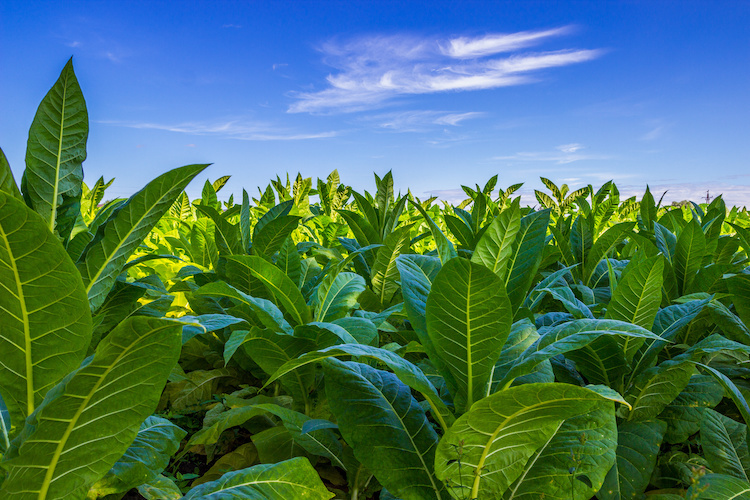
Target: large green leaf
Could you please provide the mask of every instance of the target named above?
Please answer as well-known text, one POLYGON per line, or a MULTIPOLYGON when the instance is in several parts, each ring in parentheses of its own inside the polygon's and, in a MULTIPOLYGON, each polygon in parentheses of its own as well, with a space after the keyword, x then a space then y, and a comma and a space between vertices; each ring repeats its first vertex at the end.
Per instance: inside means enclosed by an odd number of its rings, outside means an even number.
POLYGON ((658 420, 646 422, 623 422, 618 427, 618 444, 616 452, 616 462, 605 479, 604 484, 598 494, 599 500, 617 500, 641 497, 647 486, 655 465, 661 442, 666 429, 666 424, 658 420))
POLYGON ((615 460, 615 449, 617 445, 617 430, 612 403, 599 409, 565 420, 554 435, 533 456, 527 463, 522 474, 511 486, 502 498, 506 500, 536 500, 540 498, 552 500, 588 500, 600 489, 607 474, 615 460))
MULTIPOLYGON (((662 341, 663 339, 644 329, 635 325, 614 320, 581 319, 563 323, 552 328, 548 331, 534 344, 524 351, 515 364, 500 382, 500 387, 507 387, 515 378, 530 373, 536 365, 555 356, 583 348, 595 340, 605 338, 609 336, 633 336, 662 341)), ((606 366, 602 368, 606 371, 606 366)))
POLYGON ((516 201, 507 209, 494 219, 477 243, 471 261, 482 264, 494 272, 503 280, 505 279, 513 243, 520 228, 520 210, 519 205, 520 201, 516 201))
POLYGON ((102 340, 92 358, 48 392, 43 402, 27 420, 26 426, 13 443, 14 447, 6 457, 4 465, 8 470, 8 476, 0 490, 7 499, 25 499, 82 498, 89 487, 106 474, 132 443, 143 420, 155 410, 165 383, 179 356, 181 325, 172 321, 140 317, 126 320, 102 340))
POLYGON ((488 385, 491 373, 510 331, 512 314, 502 281, 497 275, 482 265, 458 258, 446 262, 434 280, 426 305, 427 330, 437 354, 444 362, 457 384, 454 404, 460 413, 488 393, 488 385))
POLYGON ((2 148, 0 148, 0 191, 4 192, 20 199, 22 198, 21 194, 14 179, 12 171, 2 148))
POLYGON ((247 271, 254 277, 262 282, 263 284, 282 306, 295 324, 304 324, 312 320, 311 314, 302 294, 292 280, 277 267, 260 257, 254 256, 231 256, 226 259, 247 271))
MULTIPOLYGON (((284 334, 278 334, 269 330, 262 329, 255 327, 244 338, 241 345, 245 352, 269 375, 273 374, 284 364, 308 352, 315 350, 316 346, 313 341, 284 334)), ((308 394, 314 382, 315 366, 309 366, 282 377, 281 383, 295 399, 295 403, 303 405, 308 402, 308 394)))
POLYGON ((690 292, 691 285, 697 272, 701 267, 706 249, 706 239, 700 224, 695 220, 691 220, 680 233, 677 239, 673 266, 677 279, 679 296, 690 292))
POLYGON ((511 248, 511 253, 507 263, 507 273, 505 279, 506 289, 514 312, 518 309, 524 300, 541 262, 544 249, 546 232, 550 217, 550 209, 529 213, 521 219, 520 227, 511 248))
POLYGON ((84 282, 92 310, 96 310, 102 304, 129 257, 178 197, 190 181, 209 165, 189 165, 169 171, 149 182, 143 189, 132 195, 126 203, 118 208, 109 220, 100 228, 96 238, 90 243, 84 253, 83 261, 79 261, 78 267, 84 282))
POLYGON ((71 58, 64 67, 59 78, 41 102, 30 127, 26 156, 26 169, 23 176, 22 190, 31 207, 41 215, 48 229, 52 232, 56 230, 63 239, 67 239, 80 209, 83 175, 82 163, 86 157, 86 142, 88 134, 88 117, 85 100, 74 72, 71 58))
POLYGON ((411 203, 420 213, 424 218, 428 225, 436 245, 441 262, 444 265, 450 260, 456 257, 457 253, 453 244, 443 233, 439 227, 432 219, 423 207, 418 203, 412 201, 411 203))
POLYGON ((135 439, 122 457, 117 461, 109 472, 90 489, 89 496, 93 493, 99 496, 126 492, 131 489, 154 480, 167 466, 171 457, 178 451, 182 439, 188 433, 164 418, 156 416, 150 416, 142 423, 135 439))
POLYGON ((284 500, 295 499, 328 500, 336 496, 326 489, 317 473, 306 458, 299 457, 275 464, 262 464, 224 474, 220 479, 202 484, 190 490, 182 499, 186 500, 284 500))
POLYGON ((646 370, 635 380, 634 384, 625 395, 625 399, 633 406, 631 410, 623 408, 622 416, 631 421, 643 421, 650 420, 658 416, 683 390, 687 386, 694 371, 694 367, 691 363, 684 361, 672 361, 668 360, 659 365, 646 370))
POLYGON ((375 260, 371 270, 371 280, 373 290, 380 302, 381 306, 387 307, 394 295, 400 289, 399 282, 400 277, 396 262, 397 257, 409 248, 411 224, 397 229, 388 235, 384 241, 384 246, 378 249, 375 260))
POLYGON ((542 383, 538 384, 526 384, 493 394, 475 403, 468 412, 459 418, 440 440, 436 455, 435 469, 437 477, 446 483, 454 498, 499 498, 524 471, 525 465, 535 452, 552 438, 566 419, 585 414, 601 407, 607 398, 590 389, 561 383, 542 383))
POLYGON ((342 436, 353 449, 357 459, 369 469, 383 486, 403 500, 441 499, 448 498, 443 485, 435 476, 433 469, 438 436, 430 425, 423 410, 411 395, 408 387, 401 383, 395 375, 360 364, 329 359, 325 364, 326 392, 331 409, 336 416, 342 436))
POLYGON ((723 388, 710 375, 693 375, 685 389, 659 414, 659 419, 665 421, 668 425, 664 440, 669 443, 676 444, 685 442, 692 435, 699 431, 705 408, 712 408, 719 404, 724 396, 723 388))
POLYGON ((636 222, 620 222, 610 227, 600 236, 596 240, 590 250, 586 255, 586 259, 584 265, 584 271, 583 282, 587 285, 592 286, 590 282, 599 262, 608 255, 611 250, 629 235, 636 222))
MULTIPOLYGON (((622 280, 618 282, 607 309, 605 317, 632 323, 647 329, 652 328, 661 300, 661 290, 663 279, 664 260, 663 256, 658 255, 639 262, 634 262, 635 266, 628 265, 625 270, 625 275, 622 280)), ((627 353, 629 349, 626 345, 625 349, 627 353)))
POLYGON ((685 497, 694 500, 750 500, 750 482, 742 480, 723 474, 706 474, 700 478, 697 482, 688 489, 685 497))
POLYGON ((436 389, 419 367, 398 355, 388 350, 376 347, 357 344, 342 344, 311 352, 285 363, 277 369, 266 383, 266 386, 281 377, 303 366, 319 362, 329 357, 347 355, 358 357, 366 357, 374 359, 383 363, 390 368, 401 381, 412 389, 422 394, 431 406, 435 417, 445 430, 453 422, 454 417, 440 397, 436 389))
POLYGON ((0 391, 10 413, 13 426, 19 431, 23 421, 42 401, 46 392, 80 364, 85 356, 91 337, 91 316, 84 288, 77 270, 57 237, 50 232, 43 219, 18 199, 0 191, 0 303, 0 391))
POLYGON ((725 474, 750 483, 747 471, 750 470, 750 455, 748 451, 747 432, 747 426, 711 409, 706 409, 700 428, 702 449, 712 471, 718 473, 725 474))
POLYGON ((737 274, 726 281, 728 290, 732 295, 732 301, 738 314, 744 323, 750 326, 750 275, 744 274, 737 274))
POLYGON ((290 234, 296 229, 299 224, 300 216, 288 216, 278 217, 270 221, 258 232, 252 241, 252 250, 254 254, 261 255, 272 256, 281 246, 290 234))
POLYGON ((366 286, 364 279, 360 275, 350 272, 339 272, 333 280, 324 279, 318 288, 317 293, 317 301, 315 315, 316 321, 332 321, 346 316, 356 303, 358 297, 365 290, 366 286))

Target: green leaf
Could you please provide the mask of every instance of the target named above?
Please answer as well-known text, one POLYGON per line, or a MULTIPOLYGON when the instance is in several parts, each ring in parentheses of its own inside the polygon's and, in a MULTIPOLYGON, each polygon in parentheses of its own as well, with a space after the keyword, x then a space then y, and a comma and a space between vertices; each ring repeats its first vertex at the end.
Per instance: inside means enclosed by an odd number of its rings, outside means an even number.
POLYGON ((629 336, 642 337, 661 341, 662 339, 649 331, 635 325, 614 320, 581 319, 560 324, 552 328, 522 354, 516 363, 500 382, 500 387, 507 387, 517 377, 530 373, 536 365, 555 356, 573 351, 584 347, 597 339, 602 339, 608 336, 629 336))
POLYGON ((659 416, 659 419, 665 421, 668 425, 664 440, 669 443, 674 444, 686 442, 690 436, 699 431, 705 408, 712 408, 719 404, 723 398, 724 394, 723 388, 710 375, 693 375, 685 388, 664 410, 659 416))
POLYGON ((693 500, 750 500, 750 483, 733 477, 721 474, 706 474, 699 479, 696 484, 691 486, 686 493, 686 498, 693 500))
MULTIPOLYGON (((244 351, 269 375, 273 374, 286 363, 306 353, 316 349, 315 343, 310 340, 277 333, 257 328, 253 328, 245 338, 242 344, 244 351)), ((315 380, 315 371, 313 365, 301 370, 296 370, 281 379, 281 383, 294 398, 297 404, 304 404, 307 400, 309 392, 315 380)))
POLYGON ((442 264, 444 265, 451 259, 456 257, 457 253, 453 244, 443 233, 437 224, 432 219, 420 204, 413 201, 411 203, 420 213, 427 223, 437 247, 438 253, 442 264))
POLYGON ((427 421, 424 411, 411 395, 408 387, 401 383, 395 375, 372 368, 366 365, 329 359, 324 366, 326 381, 326 394, 342 435, 352 448, 357 459, 369 469, 383 486, 403 500, 448 498, 442 483, 436 479, 433 470, 435 453, 438 437, 427 421))
POLYGON ((260 298, 252 297, 221 281, 206 284, 193 292, 193 296, 225 297, 230 299, 237 304, 244 304, 250 308, 263 326, 278 332, 285 332, 290 334, 294 331, 289 324, 284 318, 283 313, 270 301, 260 298))
POLYGON ((586 255, 583 280, 584 284, 591 286, 591 279, 599 262, 608 255, 611 250, 630 234, 636 222, 620 222, 610 227, 601 235, 597 238, 589 252, 586 255))
POLYGON ((510 331, 512 314, 502 281, 497 275, 482 265, 475 264, 465 259, 453 259, 444 264, 434 281, 426 305, 427 330, 433 345, 457 383, 454 403, 459 412, 469 408, 473 403, 487 394, 491 373, 510 331))
POLYGON ((692 283, 698 270, 701 268, 704 255, 706 251, 706 239, 700 224, 695 220, 691 220, 680 233, 677 239, 673 266, 677 279, 679 296, 690 293, 692 283))
POLYGON ((434 386, 424 374, 420 368, 400 356, 382 348, 357 344, 343 344, 307 353, 295 359, 286 362, 275 371, 265 385, 266 386, 283 376, 303 366, 318 362, 329 357, 347 355, 358 357, 368 357, 380 361, 390 368, 401 381, 412 389, 422 394, 431 406, 435 417, 445 430, 453 422, 454 417, 443 402, 434 386))
POLYGON ((279 249, 278 259, 276 261, 276 266, 289 277, 293 283, 299 283, 301 272, 301 260, 300 255, 291 236, 288 236, 279 249))
POLYGON ((141 190, 131 196, 125 204, 120 206, 107 222, 100 228, 96 238, 90 243, 84 253, 83 261, 79 261, 78 266, 90 301, 91 309, 95 311, 104 301, 127 260, 163 215, 168 210, 190 181, 209 165, 188 165, 170 171, 152 180, 141 190))
POLYGON ((92 358, 48 392, 43 402, 28 419, 23 431, 14 442, 14 450, 5 457, 8 476, 0 490, 6 499, 28 498, 30 493, 40 500, 65 497, 81 498, 90 486, 106 474, 133 441, 143 420, 155 410, 165 383, 179 356, 181 324, 172 321, 140 317, 126 320, 102 340, 92 358))
MULTIPOLYGON (((530 322, 528 318, 513 323, 507 340, 503 348, 500 356, 493 369, 491 384, 491 392, 495 392, 500 388, 498 382, 505 377, 524 351, 536 342, 540 337, 534 325, 530 322)), ((520 383, 537 382, 553 382, 554 378, 549 361, 545 360, 536 365, 531 373, 524 377, 526 380, 519 380, 520 383), (543 380, 548 374, 552 378, 548 380, 543 380)))
POLYGON ((507 274, 505 280, 505 285, 512 307, 515 312, 523 302, 530 287, 541 262, 545 244, 545 237, 550 218, 550 209, 533 212, 521 218, 520 227, 511 248, 511 253, 507 263, 507 274))
POLYGON ((598 494, 599 500, 616 500, 634 498, 640 498, 647 486, 656 462, 657 456, 666 428, 666 424, 658 420, 646 422, 622 422, 618 427, 618 444, 616 452, 616 462, 605 479, 604 484, 598 494))
POLYGON ((522 474, 511 486, 502 498, 506 500, 536 500, 540 498, 564 500, 588 500, 600 489, 606 476, 616 458, 615 451, 617 444, 617 430, 612 403, 605 407, 565 420, 554 435, 537 451, 527 463, 522 474))
POLYGON ((277 252, 284 242, 298 226, 301 216, 288 216, 278 217, 268 222, 256 235, 252 241, 252 250, 254 254, 261 255, 272 256, 277 252))
POLYGON ((83 175, 82 163, 86 158, 86 142, 88 134, 88 117, 85 100, 74 72, 71 58, 66 64, 56 82, 39 105, 30 129, 26 155, 26 167, 22 183, 22 190, 31 207, 41 215, 48 229, 59 234, 63 239, 67 239, 80 209, 83 175), (75 207, 79 210, 68 213, 65 207, 75 207))
MULTIPOLYGON (((625 268, 625 275, 618 283, 614 293, 607 308, 605 318, 618 320, 632 323, 647 329, 652 328, 661 300, 661 290, 663 279, 664 260, 663 256, 658 255, 639 262, 635 262, 634 266, 630 264, 625 268)), ((624 346, 627 353, 629 346, 624 346)))
POLYGON ((382 307, 386 307, 391 301, 394 295, 400 288, 399 282, 400 278, 399 272, 397 267, 396 260, 400 254, 408 250, 410 242, 410 232, 412 225, 408 225, 397 229, 388 235, 384 241, 384 246, 378 249, 375 260, 371 270, 371 279, 373 291, 377 296, 382 307))
POLYGON ((260 257, 254 256, 231 256, 226 259, 235 263, 263 283, 293 320, 295 324, 304 324, 312 320, 310 311, 301 293, 294 282, 278 268, 260 257))
POLYGON ((275 464, 262 464, 224 474, 220 479, 202 484, 190 490, 182 499, 186 500, 287 500, 291 499, 328 500, 336 496, 326 489, 317 473, 306 458, 299 457, 275 464))
POLYGON ((95 484, 89 492, 89 496, 93 492, 100 496, 125 492, 156 479, 168 464, 170 459, 179 449, 181 440, 188 433, 164 418, 156 416, 150 416, 142 423, 135 439, 122 457, 114 465, 106 475, 95 484))
POLYGON ((344 317, 354 306, 360 294, 365 290, 366 286, 364 279, 357 274, 349 272, 341 272, 331 281, 327 280, 323 280, 317 291, 317 304, 315 314, 316 321, 332 321, 344 317))
POLYGON ((0 300, 0 390, 10 413, 12 423, 18 432, 24 419, 31 414, 42 401, 46 392, 80 364, 85 356, 91 337, 92 322, 87 299, 80 276, 59 240, 48 229, 43 219, 20 200, 0 191, 0 300))
POLYGON ((710 468, 713 472, 724 474, 746 481, 750 481, 746 472, 750 469, 750 455, 748 451, 747 434, 747 426, 711 409, 706 409, 700 428, 703 453, 709 464, 710 468))
POLYGON ((436 454, 435 469, 437 477, 446 483, 454 498, 499 498, 524 471, 525 465, 538 449, 545 445, 555 434, 564 420, 591 412, 607 401, 606 397, 586 388, 560 383, 542 383, 538 384, 526 384, 493 394, 475 403, 467 413, 457 419, 439 442, 436 454))
POLYGON ((22 199, 22 196, 18 188, 8 161, 2 149, 0 147, 0 191, 4 192, 18 199, 22 199))
POLYGON ((342 462, 340 458, 342 451, 342 446, 337 437, 329 428, 309 430, 303 433, 303 428, 306 422, 311 421, 310 417, 298 412, 273 404, 259 404, 254 406, 278 417, 282 420, 284 427, 288 430, 295 442, 308 452, 315 455, 326 457, 333 463, 346 470, 346 466, 342 462))
POLYGON ((138 492, 147 500, 180 500, 183 496, 178 486, 172 480, 161 475, 152 480, 137 487, 138 492))
POLYGON ((732 295, 732 301, 739 316, 746 325, 750 325, 750 276, 742 274, 738 274, 726 280, 728 290, 732 295))
POLYGON ((501 280, 505 280, 509 260, 511 256, 512 247, 521 225, 520 207, 520 201, 514 201, 511 206, 494 219, 477 243, 471 259, 473 263, 480 263, 495 273, 501 280))
POLYGON ((630 421, 643 421, 650 420, 658 416, 666 406, 670 404, 687 386, 694 371, 694 367, 691 363, 684 361, 672 361, 668 360, 643 372, 639 377, 635 379, 634 386, 629 389, 625 396, 626 401, 632 406, 632 411, 622 407, 623 412, 621 416, 630 421))

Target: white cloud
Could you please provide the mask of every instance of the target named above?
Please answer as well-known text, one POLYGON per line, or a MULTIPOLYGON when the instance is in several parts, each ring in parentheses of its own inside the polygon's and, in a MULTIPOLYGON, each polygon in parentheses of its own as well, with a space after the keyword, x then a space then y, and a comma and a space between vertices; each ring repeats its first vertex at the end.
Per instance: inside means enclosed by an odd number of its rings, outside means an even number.
POLYGON ((479 118, 486 114, 482 112, 476 112, 454 113, 430 110, 416 110, 400 112, 379 114, 363 118, 364 121, 377 123, 379 127, 390 130, 401 132, 425 132, 433 129, 437 126, 446 126, 457 127, 467 120, 479 118))
POLYGON ((506 53, 540 43, 550 37, 568 32, 567 27, 550 30, 488 35, 481 37, 460 37, 446 40, 410 36, 376 36, 360 38, 346 43, 331 41, 321 47, 325 62, 337 70, 327 77, 328 88, 315 92, 299 92, 292 95, 298 100, 289 107, 289 112, 350 112, 377 107, 398 96, 444 92, 489 89, 525 84, 536 81, 532 74, 541 70, 589 61, 601 56, 602 50, 572 49, 507 55, 503 57, 491 57, 502 52, 506 53))
POLYGON ((556 151, 546 152, 520 152, 510 155, 492 157, 493 160, 520 162, 549 162, 559 164, 566 164, 584 160, 608 160, 612 158, 611 156, 598 154, 588 154, 578 153, 579 150, 584 149, 583 145, 577 143, 573 143, 555 147, 556 151))
POLYGON ((516 50, 527 47, 547 37, 566 34, 571 30, 566 27, 543 31, 529 31, 510 34, 497 34, 489 35, 479 38, 458 37, 449 41, 447 48, 442 49, 443 53, 451 57, 458 58, 472 58, 481 57, 494 54, 516 50))
POLYGON ((580 144, 576 143, 570 143, 572 144, 561 145, 556 148, 564 153, 574 153, 584 147, 580 144))
POLYGON ((315 139, 335 137, 340 133, 333 131, 314 133, 297 133, 272 127, 265 123, 245 122, 237 120, 218 122, 187 122, 179 124, 165 124, 142 122, 143 123, 112 121, 100 121, 99 123, 138 129, 149 129, 203 136, 207 135, 222 136, 234 139, 253 141, 286 141, 315 139))

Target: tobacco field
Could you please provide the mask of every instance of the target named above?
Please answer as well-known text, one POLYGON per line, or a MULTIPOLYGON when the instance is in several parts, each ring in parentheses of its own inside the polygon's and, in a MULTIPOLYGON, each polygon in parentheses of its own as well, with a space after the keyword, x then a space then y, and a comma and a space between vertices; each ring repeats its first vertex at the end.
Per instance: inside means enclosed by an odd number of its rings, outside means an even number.
POLYGON ((467 199, 456 206, 395 191, 392 173, 374 177, 373 190, 360 193, 343 184, 334 170, 325 180, 285 175, 239 199, 219 197, 228 177, 204 183, 201 198, 189 199, 184 188, 209 165, 186 165, 161 174, 127 199, 107 198, 108 179, 83 182, 89 115, 70 61, 40 105, 30 129, 25 170, 17 183, 0 149, 0 499, 350 499, 657 500, 750 498, 750 457, 747 428, 750 418, 750 216, 745 208, 728 208, 719 196, 708 204, 663 205, 657 193, 622 199, 614 182, 572 191, 545 178, 533 206, 523 206, 515 192, 522 186, 497 187, 497 175, 482 186, 463 187, 467 199))

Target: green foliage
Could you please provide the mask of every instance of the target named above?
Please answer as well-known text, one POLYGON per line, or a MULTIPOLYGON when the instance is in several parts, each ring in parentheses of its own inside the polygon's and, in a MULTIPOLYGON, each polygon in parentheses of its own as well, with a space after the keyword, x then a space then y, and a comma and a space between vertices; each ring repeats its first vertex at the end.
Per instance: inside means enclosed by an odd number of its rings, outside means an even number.
POLYGON ((468 197, 455 207, 397 192, 392 172, 374 176, 376 190, 358 192, 343 184, 336 170, 324 179, 275 176, 256 198, 227 194, 229 175, 205 181, 200 197, 191 201, 183 189, 208 165, 189 165, 161 174, 128 199, 104 201, 112 180, 82 183, 88 115, 70 61, 40 106, 30 132, 26 165, 19 190, 4 154, 0 154, 0 497, 9 499, 116 498, 139 496, 148 499, 246 498, 437 499, 709 499, 744 498, 750 492, 748 442, 750 374, 750 215, 717 197, 712 203, 665 206, 650 193, 622 200, 614 182, 574 189, 542 177, 546 192, 536 191, 537 210, 512 197, 521 184, 497 189, 497 174, 483 185, 461 186, 468 197))

